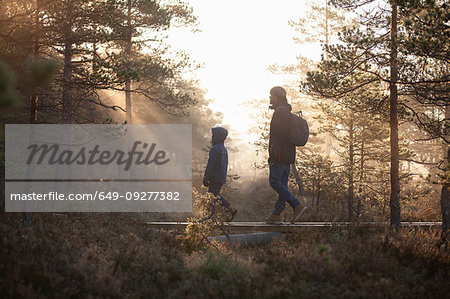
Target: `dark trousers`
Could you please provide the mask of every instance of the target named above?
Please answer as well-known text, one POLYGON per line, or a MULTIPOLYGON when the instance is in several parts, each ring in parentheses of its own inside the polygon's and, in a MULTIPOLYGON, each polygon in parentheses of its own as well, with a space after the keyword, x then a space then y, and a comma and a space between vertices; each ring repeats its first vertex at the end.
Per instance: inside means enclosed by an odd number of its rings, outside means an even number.
POLYGON ((270 170, 269 181, 271 186, 279 195, 273 213, 277 215, 281 214, 285 208, 287 201, 293 208, 300 203, 288 189, 288 181, 290 170, 290 166, 283 163, 279 162, 269 166, 270 170))
POLYGON ((220 194, 219 194, 221 187, 222 189, 223 184, 221 183, 211 182, 210 180, 208 191, 214 195, 215 196, 219 196, 220 198, 221 203, 227 210, 231 211, 231 207, 227 200, 220 194))

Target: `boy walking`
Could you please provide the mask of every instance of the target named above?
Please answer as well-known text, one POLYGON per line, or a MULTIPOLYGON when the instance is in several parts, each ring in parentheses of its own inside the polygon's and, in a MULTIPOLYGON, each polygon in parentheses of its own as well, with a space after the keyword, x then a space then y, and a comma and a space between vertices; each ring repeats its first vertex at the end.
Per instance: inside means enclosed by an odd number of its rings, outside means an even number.
POLYGON ((221 188, 226 182, 228 163, 228 155, 226 147, 224 146, 224 142, 229 132, 225 128, 219 127, 211 128, 212 134, 212 147, 209 153, 209 157, 203 180, 203 185, 215 196, 219 196, 221 203, 231 214, 231 219, 228 221, 232 221, 237 212, 237 210, 231 207, 227 200, 219 193, 221 188))

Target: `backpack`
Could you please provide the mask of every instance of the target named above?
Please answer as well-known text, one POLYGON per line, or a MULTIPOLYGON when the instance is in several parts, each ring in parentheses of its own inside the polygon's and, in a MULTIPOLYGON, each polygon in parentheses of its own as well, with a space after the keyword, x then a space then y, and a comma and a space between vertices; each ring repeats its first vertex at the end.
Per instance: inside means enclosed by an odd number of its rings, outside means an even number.
MULTIPOLYGON (((291 116, 290 127, 289 125, 288 133, 288 137, 290 141, 293 145, 299 146, 303 146, 307 143, 309 135, 309 127, 306 120, 299 116, 295 114, 290 112, 291 116)), ((282 107, 286 109, 284 106, 280 106, 282 107)))

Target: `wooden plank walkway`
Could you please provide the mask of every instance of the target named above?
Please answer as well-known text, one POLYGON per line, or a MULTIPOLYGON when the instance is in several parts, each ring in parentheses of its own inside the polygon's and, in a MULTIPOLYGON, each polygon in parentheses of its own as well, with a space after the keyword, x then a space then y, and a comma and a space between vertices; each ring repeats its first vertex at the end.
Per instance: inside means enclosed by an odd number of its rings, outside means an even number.
MULTIPOLYGON (((224 226, 228 228, 232 231, 241 231, 276 232, 297 232, 303 229, 308 228, 333 227, 369 226, 373 227, 382 226, 389 226, 389 222, 362 222, 358 224, 354 222, 296 222, 294 225, 289 222, 284 222, 281 224, 276 225, 263 222, 225 222, 224 226)), ((189 223, 187 222, 162 222, 146 222, 144 223, 154 228, 184 230, 189 223)), ((442 225, 442 222, 401 222, 401 227, 433 227, 442 225)))

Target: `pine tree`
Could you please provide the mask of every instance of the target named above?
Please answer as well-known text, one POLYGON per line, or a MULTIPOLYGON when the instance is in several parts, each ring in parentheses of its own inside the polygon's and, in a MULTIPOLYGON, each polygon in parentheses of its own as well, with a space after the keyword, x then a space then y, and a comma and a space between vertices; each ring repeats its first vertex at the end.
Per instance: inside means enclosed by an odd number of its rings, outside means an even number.
POLYGON ((195 103, 191 97, 176 86, 178 73, 187 67, 191 67, 188 57, 182 53, 169 53, 167 46, 163 44, 165 38, 164 33, 173 26, 188 26, 195 25, 196 19, 191 8, 182 2, 173 3, 169 1, 139 0, 114 0, 112 5, 117 9, 118 15, 111 19, 110 26, 117 38, 111 45, 117 49, 116 53, 111 53, 110 62, 113 70, 116 74, 118 80, 125 84, 122 88, 116 86, 115 90, 124 90, 128 124, 132 122, 132 105, 131 94, 140 95, 157 104, 164 111, 171 114, 182 114, 186 107, 195 103), (131 87, 134 81, 135 86, 131 87))
POLYGON ((132 44, 133 55, 128 57, 121 51, 126 40, 128 27, 122 27, 126 22, 127 9, 122 5, 125 1, 51 0, 13 0, 0 3, 0 23, 5 25, 4 33, 0 34, 0 58, 17 74, 23 74, 35 71, 27 61, 32 60, 38 62, 44 59, 51 59, 59 64, 60 68, 49 86, 21 91, 22 95, 29 98, 28 111, 30 122, 100 122, 98 108, 124 109, 119 105, 106 103, 99 93, 105 90, 115 90, 124 91, 128 81, 141 82, 132 91, 158 103, 161 109, 169 113, 183 114, 189 106, 195 104, 194 100, 178 88, 181 83, 180 72, 191 67, 189 58, 184 53, 169 53, 166 46, 159 39, 150 46, 152 32, 160 33, 173 25, 195 24, 195 19, 191 9, 182 3, 163 3, 152 1, 133 1, 132 38, 140 41, 132 44), (149 52, 151 46, 155 51, 149 52))
MULTIPOLYGON (((362 209, 362 198, 367 197, 368 185, 374 180, 373 169, 382 169, 378 166, 383 160, 381 157, 386 155, 386 151, 387 129, 384 123, 385 120, 379 116, 375 117, 369 112, 362 109, 359 105, 359 97, 353 97, 345 100, 345 106, 335 102, 319 104, 322 114, 318 119, 322 125, 320 130, 329 133, 336 142, 333 147, 339 158, 338 165, 339 163, 342 175, 347 178, 347 195, 348 221, 352 221, 354 212, 359 216, 362 209)), ((375 189, 374 183, 371 189, 375 189)))
MULTIPOLYGON (((421 73, 416 60, 421 49, 412 47, 407 42, 404 32, 413 36, 405 21, 411 16, 412 10, 408 6, 411 1, 386 1, 382 3, 371 1, 336 1, 331 2, 341 8, 350 9, 357 13, 359 26, 344 29, 340 37, 341 44, 326 47, 331 60, 322 62, 318 71, 309 72, 302 89, 309 94, 335 99, 342 99, 350 94, 364 94, 367 86, 381 82, 389 86, 389 95, 385 94, 375 101, 363 103, 372 109, 385 114, 389 110, 390 126, 391 164, 390 174, 391 192, 390 198, 391 218, 391 225, 398 229, 400 222, 400 201, 398 127, 398 118, 407 115, 407 101, 416 100, 412 95, 412 90, 417 91, 419 86, 426 86, 433 89, 435 94, 440 95, 436 98, 428 97, 428 104, 435 105, 442 105, 442 90, 448 89, 445 84, 447 75, 441 72, 429 73, 422 78, 416 76, 421 73)), ((439 59, 440 55, 436 55, 428 59, 439 59)), ((438 51, 442 53, 444 47, 438 51)))

